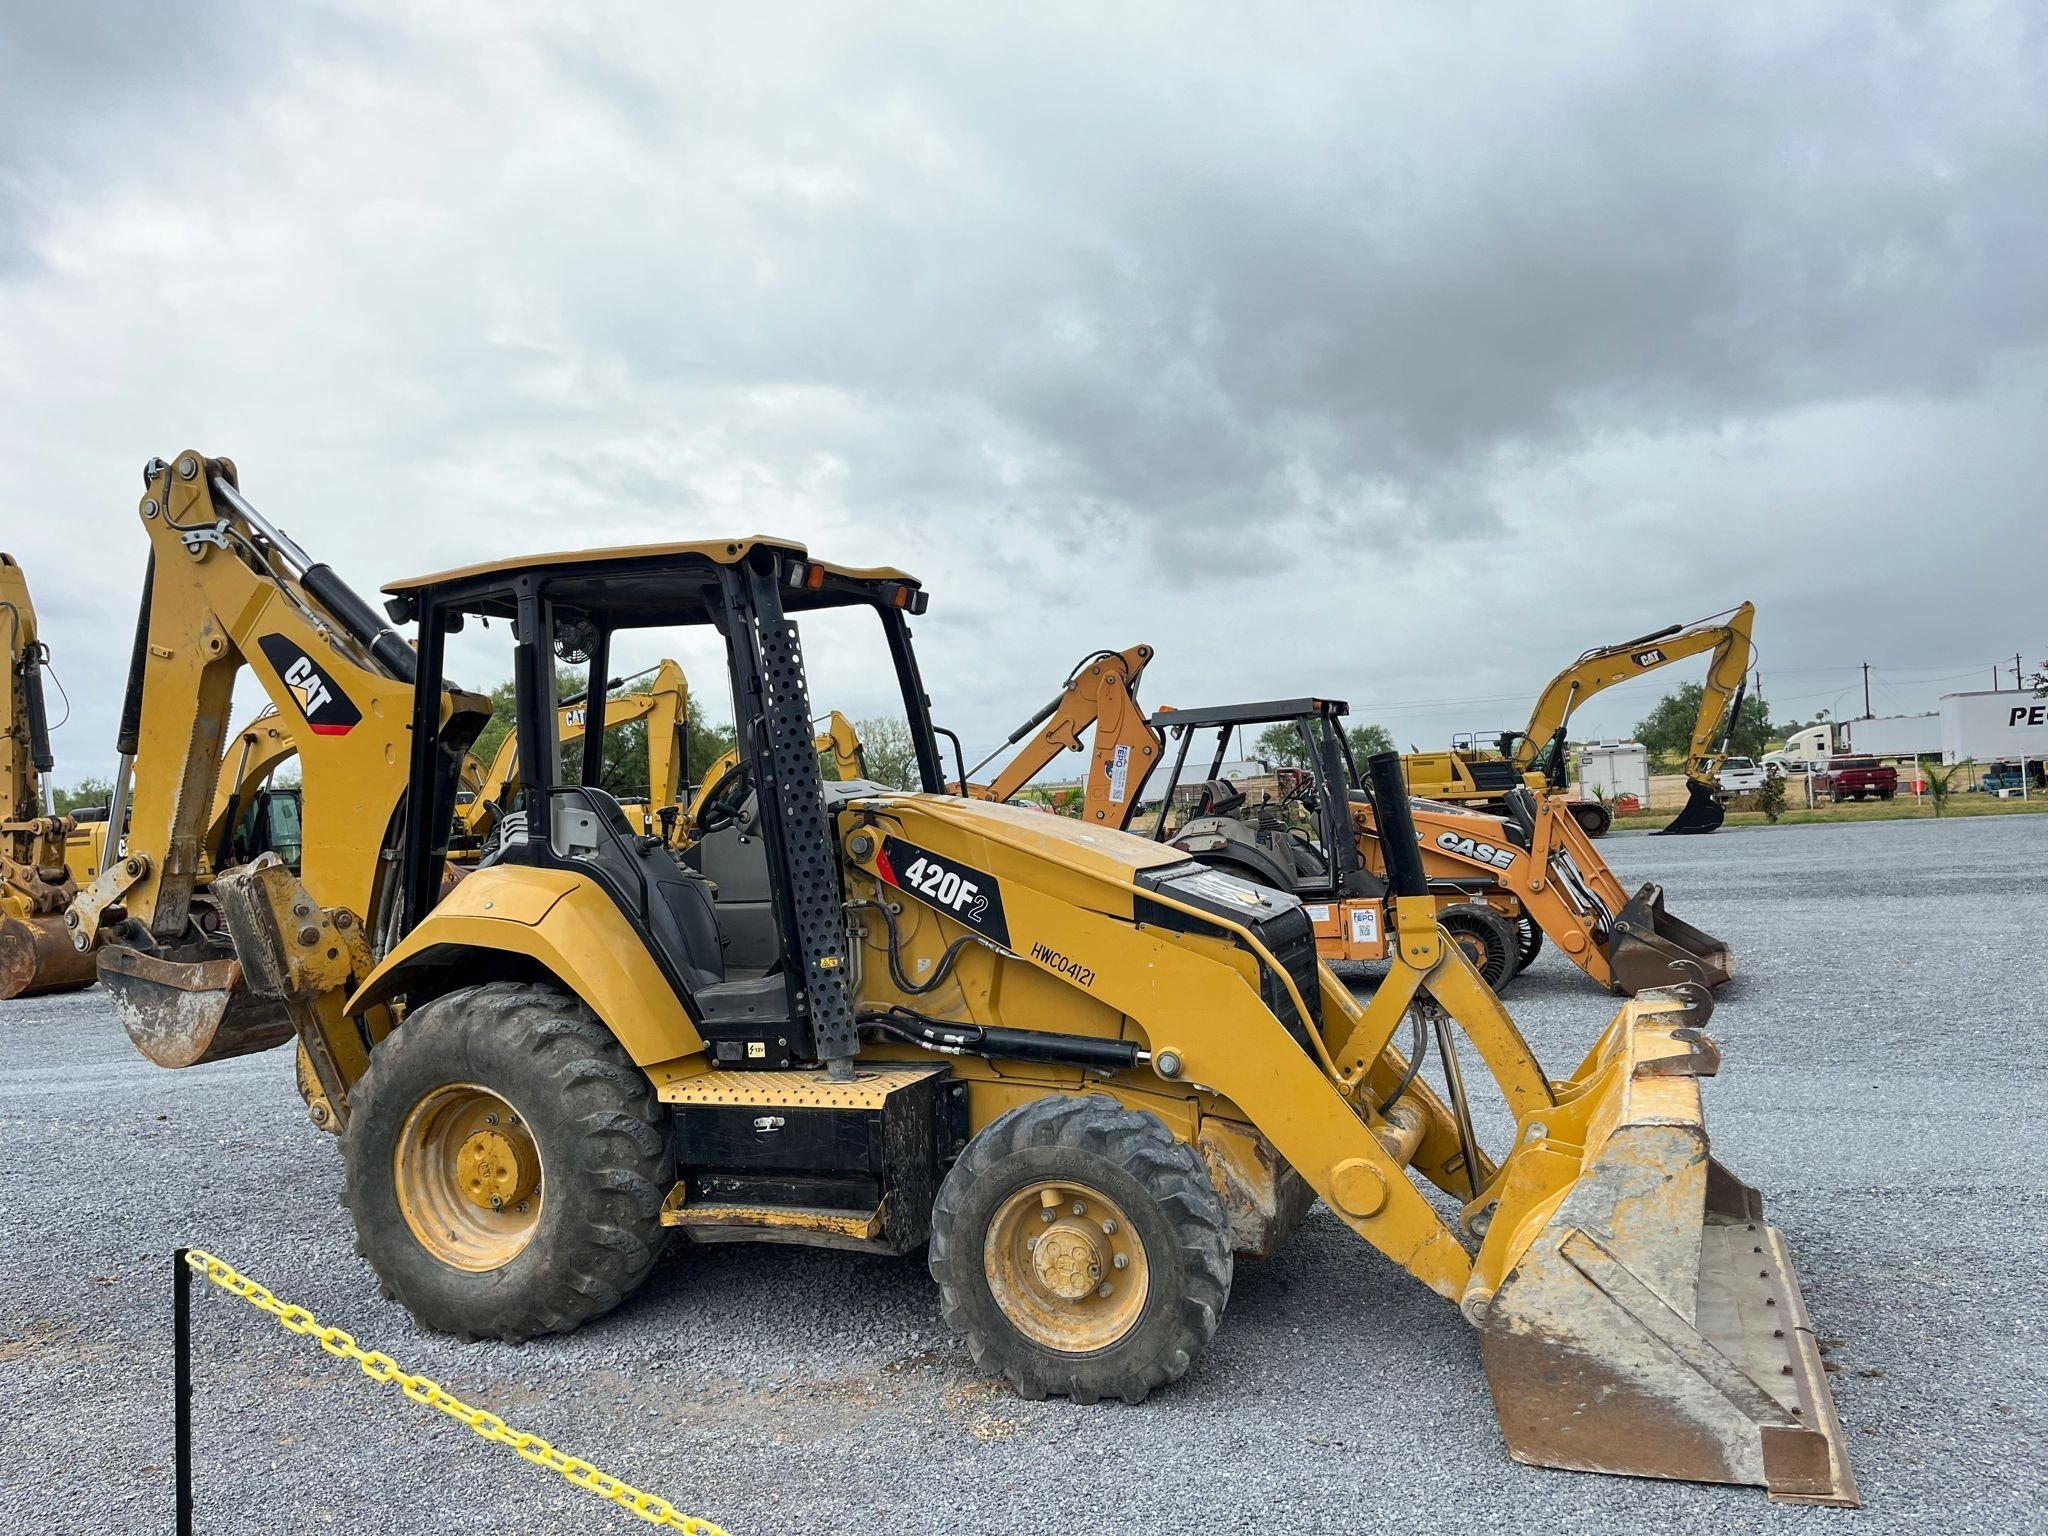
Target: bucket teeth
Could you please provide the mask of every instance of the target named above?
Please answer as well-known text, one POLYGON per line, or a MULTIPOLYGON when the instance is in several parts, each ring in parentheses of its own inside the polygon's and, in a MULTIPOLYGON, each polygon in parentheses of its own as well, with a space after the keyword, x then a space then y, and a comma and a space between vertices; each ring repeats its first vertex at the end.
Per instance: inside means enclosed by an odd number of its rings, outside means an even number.
POLYGON ((1672 998, 1653 995, 1628 1004, 1534 1137, 1526 1136, 1500 1175, 1501 1202, 1464 1304, 1481 1331, 1483 1358, 1510 1452, 1524 1462, 1582 1470, 1766 1486, 1777 1499, 1850 1505, 1860 1502, 1806 1306, 1782 1235, 1763 1220, 1761 1197, 1710 1157, 1700 1103, 1699 1070, 1718 1055, 1672 998))

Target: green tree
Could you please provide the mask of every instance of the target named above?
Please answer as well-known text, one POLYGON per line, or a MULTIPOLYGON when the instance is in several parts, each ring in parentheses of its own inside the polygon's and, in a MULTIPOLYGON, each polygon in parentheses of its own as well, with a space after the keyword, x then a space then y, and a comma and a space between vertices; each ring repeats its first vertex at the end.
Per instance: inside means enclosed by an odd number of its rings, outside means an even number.
MULTIPOLYGON (((1312 767, 1300 730, 1292 720, 1270 725, 1257 737, 1254 746, 1254 755, 1272 765, 1299 768, 1312 767)), ((1378 724, 1357 724, 1348 728, 1345 733, 1352 756, 1363 772, 1363 761, 1373 753, 1394 750, 1394 743, 1389 733, 1378 724)))
POLYGON ((91 809, 109 806, 113 788, 108 780, 88 775, 69 788, 53 787, 51 792, 57 815, 67 815, 82 809, 91 809))
POLYGON ((1292 720, 1271 724, 1257 737, 1254 746, 1254 755, 1270 765, 1299 768, 1308 766, 1308 754, 1300 731, 1292 720))
POLYGON ((906 790, 918 787, 918 773, 914 745, 908 723, 898 716, 863 718, 855 722, 869 779, 888 786, 906 790))
MULTIPOLYGON (((1635 738, 1646 746, 1657 765, 1668 769, 1682 766, 1688 753, 1693 730, 1705 691, 1701 683, 1688 683, 1661 699, 1650 715, 1636 723, 1635 738)), ((1766 752, 1773 735, 1767 703, 1761 696, 1746 696, 1729 748, 1730 754, 1755 758, 1766 752)))
POLYGON ((1379 724, 1358 724, 1350 727, 1346 734, 1352 757, 1362 773, 1365 759, 1375 754, 1397 750, 1389 732, 1379 724))

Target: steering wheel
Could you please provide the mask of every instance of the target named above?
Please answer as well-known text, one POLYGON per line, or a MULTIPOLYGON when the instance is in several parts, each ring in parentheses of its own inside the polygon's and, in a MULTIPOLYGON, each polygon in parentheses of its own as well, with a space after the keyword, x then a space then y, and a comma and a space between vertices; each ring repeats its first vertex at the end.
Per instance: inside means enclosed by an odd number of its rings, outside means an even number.
POLYGON ((752 793, 751 777, 747 763, 738 761, 717 779, 705 794, 702 806, 695 819, 695 831, 701 837, 734 825, 752 793))

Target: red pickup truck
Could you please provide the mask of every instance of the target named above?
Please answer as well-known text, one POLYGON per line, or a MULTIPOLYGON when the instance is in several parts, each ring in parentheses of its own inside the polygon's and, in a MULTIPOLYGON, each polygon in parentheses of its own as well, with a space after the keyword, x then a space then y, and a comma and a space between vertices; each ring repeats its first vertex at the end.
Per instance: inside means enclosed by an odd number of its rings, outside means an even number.
POLYGON ((1891 800, 1897 792, 1898 774, 1896 768, 1867 756, 1836 756, 1828 759, 1825 768, 1814 777, 1813 786, 1816 793, 1836 802, 1847 800, 1861 800, 1873 795, 1882 800, 1891 800))

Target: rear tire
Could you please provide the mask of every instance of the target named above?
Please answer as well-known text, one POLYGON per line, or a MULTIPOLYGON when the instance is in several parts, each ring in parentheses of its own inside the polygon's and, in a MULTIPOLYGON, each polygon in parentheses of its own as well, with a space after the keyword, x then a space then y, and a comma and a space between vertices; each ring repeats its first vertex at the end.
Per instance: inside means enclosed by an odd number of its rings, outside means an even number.
POLYGON ((1063 1395, 1085 1403, 1112 1396, 1133 1403, 1185 1374, 1215 1331, 1231 1290, 1233 1261, 1228 1219, 1201 1157, 1153 1115, 1126 1109, 1104 1095, 1048 1096, 1008 1112, 977 1134, 947 1176, 935 1201, 929 1258, 945 1321, 966 1343, 977 1366, 1001 1374, 1026 1398, 1063 1395))
POLYGON ((1490 907, 1474 903, 1442 909, 1438 922, 1465 953, 1489 988, 1497 993, 1505 988, 1518 972, 1520 940, 1513 926, 1490 907))
POLYGON ((589 1008, 553 986, 495 981, 449 993, 422 1006, 376 1049, 355 1091, 344 1137, 344 1202, 356 1226, 358 1251, 422 1326, 466 1338, 493 1336, 516 1344, 538 1334, 567 1332, 615 1307, 646 1277, 665 1243, 659 1210, 674 1175, 667 1116, 647 1079, 589 1008))

